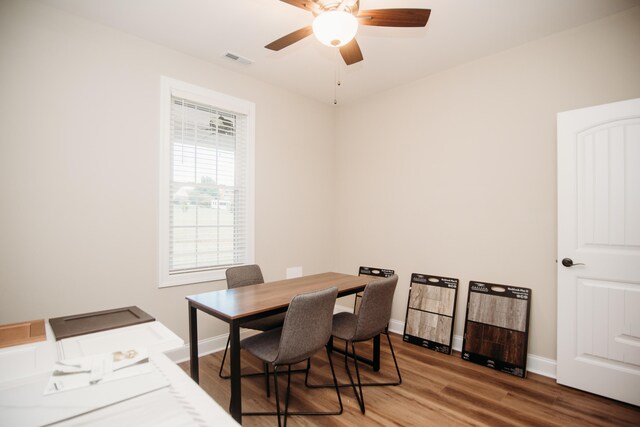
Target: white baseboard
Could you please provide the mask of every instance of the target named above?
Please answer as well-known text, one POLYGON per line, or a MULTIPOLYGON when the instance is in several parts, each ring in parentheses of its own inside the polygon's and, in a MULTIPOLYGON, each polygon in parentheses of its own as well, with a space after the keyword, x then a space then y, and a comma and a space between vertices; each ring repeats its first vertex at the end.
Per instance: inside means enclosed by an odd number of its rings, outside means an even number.
MULTIPOLYGON (((556 377, 556 362, 557 361, 532 354, 528 354, 527 359, 527 371, 555 379, 556 377)), ((227 340, 228 334, 223 334, 218 336, 200 340, 198 346, 199 357, 219 351, 224 350, 227 340)), ((175 363, 180 363, 189 360, 189 345, 184 346, 164 353, 175 363)), ((393 319, 390 320, 389 327, 389 331, 400 335, 404 335, 404 330, 405 322, 393 319)), ((463 337, 458 335, 453 335, 452 349, 459 352, 462 351, 463 337)), ((334 313, 345 312, 352 312, 353 308, 340 305, 336 305, 334 309, 334 313)), ((250 330, 241 330, 241 340, 258 332, 250 330)))
POLYGON ((527 361, 527 371, 555 379, 556 379, 556 368, 557 364, 556 360, 546 358, 532 354, 528 354, 527 361))
POLYGON ((401 335, 405 334, 404 333, 405 322, 403 322, 393 319, 391 319, 389 325, 389 331, 401 335))
POLYGON ((334 315, 335 313, 344 312, 348 312, 352 313, 353 311, 353 307, 349 307, 341 305, 336 304, 334 307, 334 315))
MULTIPOLYGON (((217 336, 204 339, 198 341, 198 353, 200 357, 213 353, 224 350, 227 342, 228 334, 223 334, 217 336)), ((165 352, 166 355, 175 363, 181 363, 190 359, 190 349, 188 344, 185 345, 176 349, 165 352)), ((240 339, 248 337, 257 333, 257 331, 249 330, 241 330, 240 335, 240 339)))

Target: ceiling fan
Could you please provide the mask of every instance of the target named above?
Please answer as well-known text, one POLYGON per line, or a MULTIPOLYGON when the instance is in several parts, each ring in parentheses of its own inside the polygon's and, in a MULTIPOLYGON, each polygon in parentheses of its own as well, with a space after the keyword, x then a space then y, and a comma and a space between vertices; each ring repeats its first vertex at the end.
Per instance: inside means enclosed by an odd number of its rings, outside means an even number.
POLYGON ((360 48, 354 37, 359 25, 390 27, 425 27, 430 15, 430 9, 399 8, 391 9, 359 10, 359 0, 279 0, 289 4, 311 12, 315 17, 312 25, 304 27, 280 38, 265 46, 267 49, 278 51, 299 41, 314 33, 321 42, 329 46, 338 47, 341 55, 348 66, 363 60, 363 56, 360 48))

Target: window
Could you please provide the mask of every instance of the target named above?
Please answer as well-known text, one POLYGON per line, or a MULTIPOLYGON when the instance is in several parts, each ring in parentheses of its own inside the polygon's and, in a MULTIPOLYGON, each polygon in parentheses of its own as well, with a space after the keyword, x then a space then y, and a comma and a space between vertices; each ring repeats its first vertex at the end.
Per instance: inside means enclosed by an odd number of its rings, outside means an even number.
POLYGON ((253 163, 255 107, 252 103, 179 81, 162 77, 162 141, 160 173, 160 287, 223 279, 227 267, 253 262, 253 163))

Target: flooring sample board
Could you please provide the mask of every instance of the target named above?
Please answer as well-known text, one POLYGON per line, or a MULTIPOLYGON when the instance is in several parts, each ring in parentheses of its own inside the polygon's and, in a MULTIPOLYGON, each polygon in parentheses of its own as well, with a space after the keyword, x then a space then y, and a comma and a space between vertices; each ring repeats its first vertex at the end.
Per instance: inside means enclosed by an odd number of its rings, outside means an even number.
MULTIPOLYGON (((395 273, 394 270, 389 269, 377 268, 373 267, 359 266, 359 276, 365 275, 383 278, 390 277, 395 273)), ((354 313, 358 314, 362 296, 362 291, 356 294, 354 305, 354 313)))
POLYGON ((49 322, 57 340, 97 332, 154 321, 154 318, 136 306, 121 308, 49 319, 49 322))
POLYGON ((451 353, 455 311, 457 297, 458 279, 413 273, 411 277, 411 284, 405 322, 404 341, 418 345, 447 354, 451 353))
POLYGON ((532 289, 471 281, 469 285, 469 289, 462 354, 461 358, 504 372, 524 378, 526 374, 526 364, 530 308, 531 294, 532 289))

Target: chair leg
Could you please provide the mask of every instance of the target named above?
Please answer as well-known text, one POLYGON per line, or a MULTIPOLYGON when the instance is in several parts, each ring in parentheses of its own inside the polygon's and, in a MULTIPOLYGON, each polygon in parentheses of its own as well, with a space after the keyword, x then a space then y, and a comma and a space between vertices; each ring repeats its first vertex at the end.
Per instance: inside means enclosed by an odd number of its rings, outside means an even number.
MULTIPOLYGON (((286 395, 285 400, 284 423, 285 427, 289 415, 339 415, 343 413, 343 405, 339 388, 342 387, 352 387, 362 413, 365 414, 365 405, 362 387, 367 386, 390 385, 399 385, 402 381, 400 371, 391 341, 390 336, 386 334, 398 376, 398 383, 362 383, 359 371, 355 343, 351 342, 352 350, 352 354, 348 353, 349 341, 345 342, 345 366, 349 379, 349 384, 339 384, 336 377, 331 355, 331 351, 329 346, 326 347, 327 356, 329 361, 333 382, 333 384, 319 385, 309 384, 308 379, 311 366, 311 360, 307 358, 307 365, 306 369, 300 370, 292 370, 290 364, 288 367, 288 375, 286 395), (305 371, 305 386, 312 388, 326 388, 331 387, 335 388, 340 408, 338 412, 328 412, 324 413, 316 412, 295 412, 289 413, 288 409, 290 398, 290 389, 291 373, 305 371), (348 365, 349 356, 353 356, 356 371, 357 387, 348 365)), ((278 367, 276 366, 273 371, 276 403, 276 412, 246 412, 242 414, 246 416, 275 415, 278 417, 278 427, 282 425, 280 406, 278 382, 278 367)), ((270 375, 267 364, 265 367, 266 379, 270 375)))
POLYGON ((359 393, 359 398, 358 400, 362 414, 365 414, 365 406, 363 394, 362 387, 361 379, 359 374, 359 370, 357 358, 357 354, 355 348, 355 343, 351 343, 353 353, 354 355, 354 362, 355 366, 358 385, 359 393))
MULTIPOLYGON (((377 382, 363 383, 359 384, 363 387, 378 386, 396 386, 402 384, 402 378, 400 372, 399 367, 392 344, 388 333, 384 332, 387 336, 387 338, 393 359, 396 371, 398 376, 398 380, 394 382, 377 382)), ((309 388, 331 388, 335 386, 329 383, 325 384, 311 384, 307 381, 307 377, 305 377, 305 386, 309 388)), ((352 358, 355 356, 353 354, 346 351, 341 350, 340 353, 345 354, 345 358, 348 357, 352 358)), ((352 387, 352 383, 339 383, 337 387, 352 387)), ((346 348, 348 349, 348 345, 346 348)))
POLYGON ((230 377, 226 376, 223 376, 222 372, 226 358, 227 353, 230 343, 230 337, 228 337, 224 352, 219 371, 219 377, 224 379, 228 379, 230 377))
POLYGON ((284 425, 284 427, 286 427, 287 423, 288 409, 290 396, 291 380, 291 366, 289 363, 288 367, 287 380, 287 387, 285 401, 284 425))
MULTIPOLYGON (((342 402, 339 388, 337 380, 335 373, 334 367, 332 362, 331 353, 329 346, 327 346, 326 350, 328 359, 329 361, 332 377, 336 392, 339 403, 340 409, 338 415, 342 414, 343 410, 343 406, 342 402)), ((306 382, 306 377, 305 379, 305 384, 306 382)), ((310 364, 307 366, 310 367, 310 364)))
POLYGON ((311 366, 311 358, 307 359, 307 365, 305 374, 305 378, 304 383, 306 387, 313 387, 308 384, 308 378, 311 366))
MULTIPOLYGON (((341 415, 343 412, 343 404, 336 375, 331 356, 330 350, 327 347, 327 356, 329 360, 333 382, 334 383, 329 386, 335 388, 339 405, 339 410, 332 412, 303 411, 295 412, 289 412, 288 409, 290 400, 291 388, 291 374, 302 371, 306 371, 305 380, 306 385, 311 365, 311 360, 307 358, 307 366, 305 370, 291 369, 291 365, 288 365, 288 370, 287 387, 285 399, 284 420, 284 426, 286 426, 288 416, 314 416, 341 415)), ((278 366, 274 366, 273 372, 276 403, 276 412, 243 412, 243 416, 265 416, 274 415, 278 416, 279 427, 281 424, 281 417, 278 381, 278 366)))
MULTIPOLYGON (((269 399, 270 395, 270 391, 269 372, 268 363, 263 362, 263 373, 258 373, 242 374, 242 377, 252 376, 259 375, 264 375, 265 381, 266 394, 269 399)), ((231 377, 228 375, 223 375, 223 370, 225 361, 229 346, 230 341, 230 337, 229 337, 226 344, 221 363, 219 371, 219 377, 223 379, 228 379, 231 377)))
POLYGON ((339 406, 339 411, 336 412, 323 414, 324 413, 310 414, 308 415, 341 415, 343 412, 343 405, 339 388, 347 385, 338 384, 332 359, 331 355, 332 351, 331 347, 328 344, 326 347, 326 352, 330 367, 332 376, 333 382, 332 384, 320 385, 309 384, 308 379, 309 374, 311 366, 311 358, 307 359, 307 365, 304 383, 306 387, 311 388, 335 388, 338 400, 339 406))
MULTIPOLYGON (((356 365, 356 371, 358 382, 358 389, 356 387, 356 385, 354 381, 348 365, 348 346, 349 342, 347 341, 345 344, 345 369, 347 373, 349 380, 349 385, 353 388, 354 394, 357 400, 362 413, 364 414, 364 403, 360 396, 362 395, 362 392, 360 382, 359 371, 357 363, 357 360, 354 356, 355 367, 356 365), (360 391, 360 395, 357 390, 359 389, 360 391)), ((352 342, 352 347, 354 347, 353 344, 352 342)))
POLYGON ((397 373, 398 377, 398 381, 397 384, 395 383, 390 384, 393 385, 400 385, 402 382, 402 378, 400 373, 399 366, 397 362, 394 350, 391 341, 388 331, 386 334, 388 342, 397 373))
POLYGON ((265 383, 267 398, 271 397, 270 396, 270 390, 269 371, 269 365, 267 362, 263 362, 263 369, 264 373, 265 383))
POLYGON ((278 370, 278 366, 274 366, 274 386, 275 390, 276 406, 276 413, 278 421, 278 427, 281 427, 280 410, 279 394, 277 376, 278 370))

